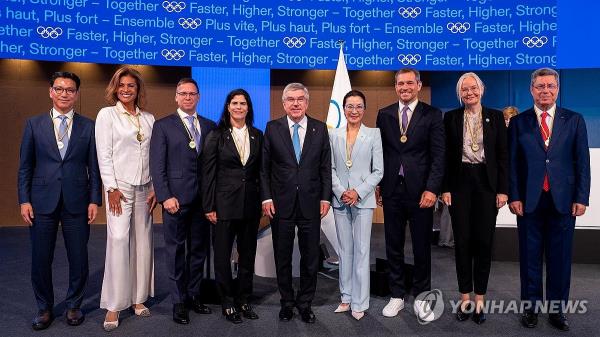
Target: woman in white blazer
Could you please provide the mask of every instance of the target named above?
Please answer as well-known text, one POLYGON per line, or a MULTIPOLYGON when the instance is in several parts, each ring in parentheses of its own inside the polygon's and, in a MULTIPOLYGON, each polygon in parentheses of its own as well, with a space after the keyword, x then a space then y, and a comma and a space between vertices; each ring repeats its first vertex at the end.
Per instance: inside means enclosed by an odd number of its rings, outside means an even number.
POLYGON ((155 119, 153 115, 144 111, 145 99, 144 83, 139 72, 133 68, 125 66, 115 72, 106 90, 106 100, 114 105, 99 110, 95 126, 96 147, 101 176, 106 194, 107 238, 105 268, 100 303, 100 307, 107 310, 103 328, 109 332, 119 326, 119 312, 131 307, 137 316, 149 316, 151 311, 143 304, 154 292, 153 238, 152 231, 152 211, 156 204, 156 200, 151 180, 149 166, 149 154, 150 138, 155 119))
POLYGON ((353 89, 345 95, 343 101, 344 112, 347 120, 347 127, 329 130, 332 158, 332 183, 333 197, 332 204, 340 249, 340 275, 339 279, 341 296, 341 302, 334 312, 344 312, 352 310, 352 316, 359 321, 369 307, 370 279, 370 267, 369 256, 371 231, 373 212, 376 207, 374 190, 383 176, 383 159, 380 129, 366 127, 362 122, 366 106, 366 99, 363 93, 353 89))

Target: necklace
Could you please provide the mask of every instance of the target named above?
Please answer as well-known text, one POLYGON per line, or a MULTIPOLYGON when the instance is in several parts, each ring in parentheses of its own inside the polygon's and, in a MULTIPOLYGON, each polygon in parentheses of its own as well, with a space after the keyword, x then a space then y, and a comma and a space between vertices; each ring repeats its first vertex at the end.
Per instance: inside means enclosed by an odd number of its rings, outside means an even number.
MULTIPOLYGON (((467 130, 470 137, 471 141, 470 147, 473 152, 477 152, 481 149, 480 148, 478 141, 478 137, 479 131, 481 128, 481 123, 477 123, 477 121, 474 123, 478 125, 474 128, 469 121, 468 114, 468 113, 465 109, 464 116, 464 122, 467 126, 467 130)), ((481 111, 477 114, 481 117, 481 111)))
POLYGON ((234 132, 232 127, 230 130, 230 132, 234 141, 234 144, 237 150, 240 157, 240 161, 241 161, 243 166, 245 163, 246 147, 246 143, 248 136, 248 128, 246 127, 244 131, 244 134, 242 135, 243 141, 240 141, 236 136, 234 132))
POLYGON ((139 118, 140 113, 138 112, 135 116, 131 116, 133 115, 127 111, 125 113, 127 117, 131 124, 133 124, 136 128, 137 129, 136 140, 141 143, 143 141, 144 137, 142 133, 141 132, 141 124, 139 118), (135 121, 134 119, 133 117, 135 117, 135 121))
MULTIPOLYGON (((72 121, 71 119, 68 119, 67 124, 65 131, 62 135, 58 132, 60 131, 56 129, 56 126, 54 122, 52 123, 57 141, 57 145, 59 149, 63 149, 64 147, 63 139, 68 133, 71 127, 72 121)), ((51 120, 52 118, 52 111, 51 109, 50 114, 51 120)))

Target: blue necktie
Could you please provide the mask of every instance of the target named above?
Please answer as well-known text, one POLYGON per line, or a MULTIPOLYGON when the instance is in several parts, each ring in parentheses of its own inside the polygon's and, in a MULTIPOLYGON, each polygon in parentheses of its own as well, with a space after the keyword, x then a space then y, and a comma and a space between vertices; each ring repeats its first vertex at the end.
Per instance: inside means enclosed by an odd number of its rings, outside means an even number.
POLYGON ((300 139, 298 130, 300 126, 300 125, 296 123, 296 124, 293 125, 293 129, 294 127, 292 139, 295 155, 298 163, 299 163, 301 154, 301 150, 300 139))
MULTIPOLYGON (((408 119, 408 112, 409 108, 407 105, 403 107, 402 112, 401 120, 402 128, 401 132, 402 131, 406 132, 407 131, 408 119)), ((403 164, 402 166, 402 163, 400 167, 399 174, 400 176, 404 176, 403 164)))
POLYGON ((62 149, 59 148, 59 152, 62 160, 63 159, 64 159, 68 146, 69 142, 68 127, 68 120, 67 116, 63 115, 58 116, 58 118, 62 120, 61 121, 59 126, 58 135, 59 138, 63 144, 64 145, 62 149))
POLYGON ((194 125, 194 116, 188 116, 184 117, 188 120, 189 127, 195 143, 196 145, 196 152, 199 153, 201 149, 200 148, 200 141, 201 137, 199 133, 194 125))

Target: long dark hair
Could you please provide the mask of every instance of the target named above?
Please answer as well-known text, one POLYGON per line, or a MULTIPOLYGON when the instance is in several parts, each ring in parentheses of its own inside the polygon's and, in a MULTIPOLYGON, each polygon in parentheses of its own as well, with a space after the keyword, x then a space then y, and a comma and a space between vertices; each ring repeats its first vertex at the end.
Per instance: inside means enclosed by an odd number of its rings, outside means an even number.
POLYGON ((227 129, 231 128, 230 114, 228 108, 228 106, 231 102, 235 96, 240 95, 244 96, 247 102, 248 110, 245 120, 246 125, 249 127, 253 126, 253 107, 251 99, 249 93, 243 89, 239 88, 233 90, 229 92, 226 98, 223 109, 220 119, 218 123, 218 128, 223 129, 227 129))

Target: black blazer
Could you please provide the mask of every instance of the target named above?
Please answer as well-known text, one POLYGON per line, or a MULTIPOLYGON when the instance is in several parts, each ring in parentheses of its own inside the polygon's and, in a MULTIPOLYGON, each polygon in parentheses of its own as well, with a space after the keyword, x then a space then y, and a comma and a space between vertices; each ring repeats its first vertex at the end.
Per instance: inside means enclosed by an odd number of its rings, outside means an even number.
POLYGON ((232 137, 230 129, 215 129, 207 136, 204 145, 202 159, 202 205, 205 213, 216 211, 218 219, 225 220, 248 218, 260 219, 261 211, 261 203, 259 193, 259 184, 260 162, 262 151, 263 135, 261 131, 253 127, 248 128, 250 147, 250 152, 246 164, 242 165, 236 146, 232 137))
POLYGON ((408 140, 405 144, 400 142, 400 131, 398 111, 399 104, 397 102, 378 111, 376 126, 381 129, 384 163, 384 176, 379 185, 383 196, 388 198, 392 194, 398 178, 401 164, 402 164, 409 198, 419 200, 424 190, 436 194, 440 193, 444 171, 444 129, 442 121, 442 114, 440 110, 425 103, 419 101, 409 123, 407 134, 408 140))
MULTIPOLYGON (((153 127, 150 149, 150 170, 157 199, 161 203, 172 197, 176 197, 181 205, 188 205, 194 202, 200 195, 200 161, 203 153, 198 154, 196 150, 189 147, 190 138, 179 115, 177 112, 156 121, 153 127)), ((204 143, 204 139, 217 126, 214 122, 198 115, 201 132, 201 143, 204 143)))
MULTIPOLYGON (((508 158, 507 131, 502 112, 498 110, 483 107, 482 112, 484 152, 489 185, 496 194, 508 194, 508 178, 507 174, 508 166, 508 158)), ((443 188, 443 192, 452 192, 456 190, 461 171, 463 144, 464 107, 462 107, 457 109, 446 112, 444 116, 444 121, 446 140, 446 168, 443 188)))
POLYGON ((310 219, 320 218, 320 200, 331 200, 332 173, 331 168, 331 151, 326 124, 308 116, 307 128, 300 160, 300 164, 296 161, 286 115, 284 117, 268 122, 266 126, 261 169, 261 200, 273 199, 277 218, 292 218, 296 198, 297 194, 303 217, 310 219))

